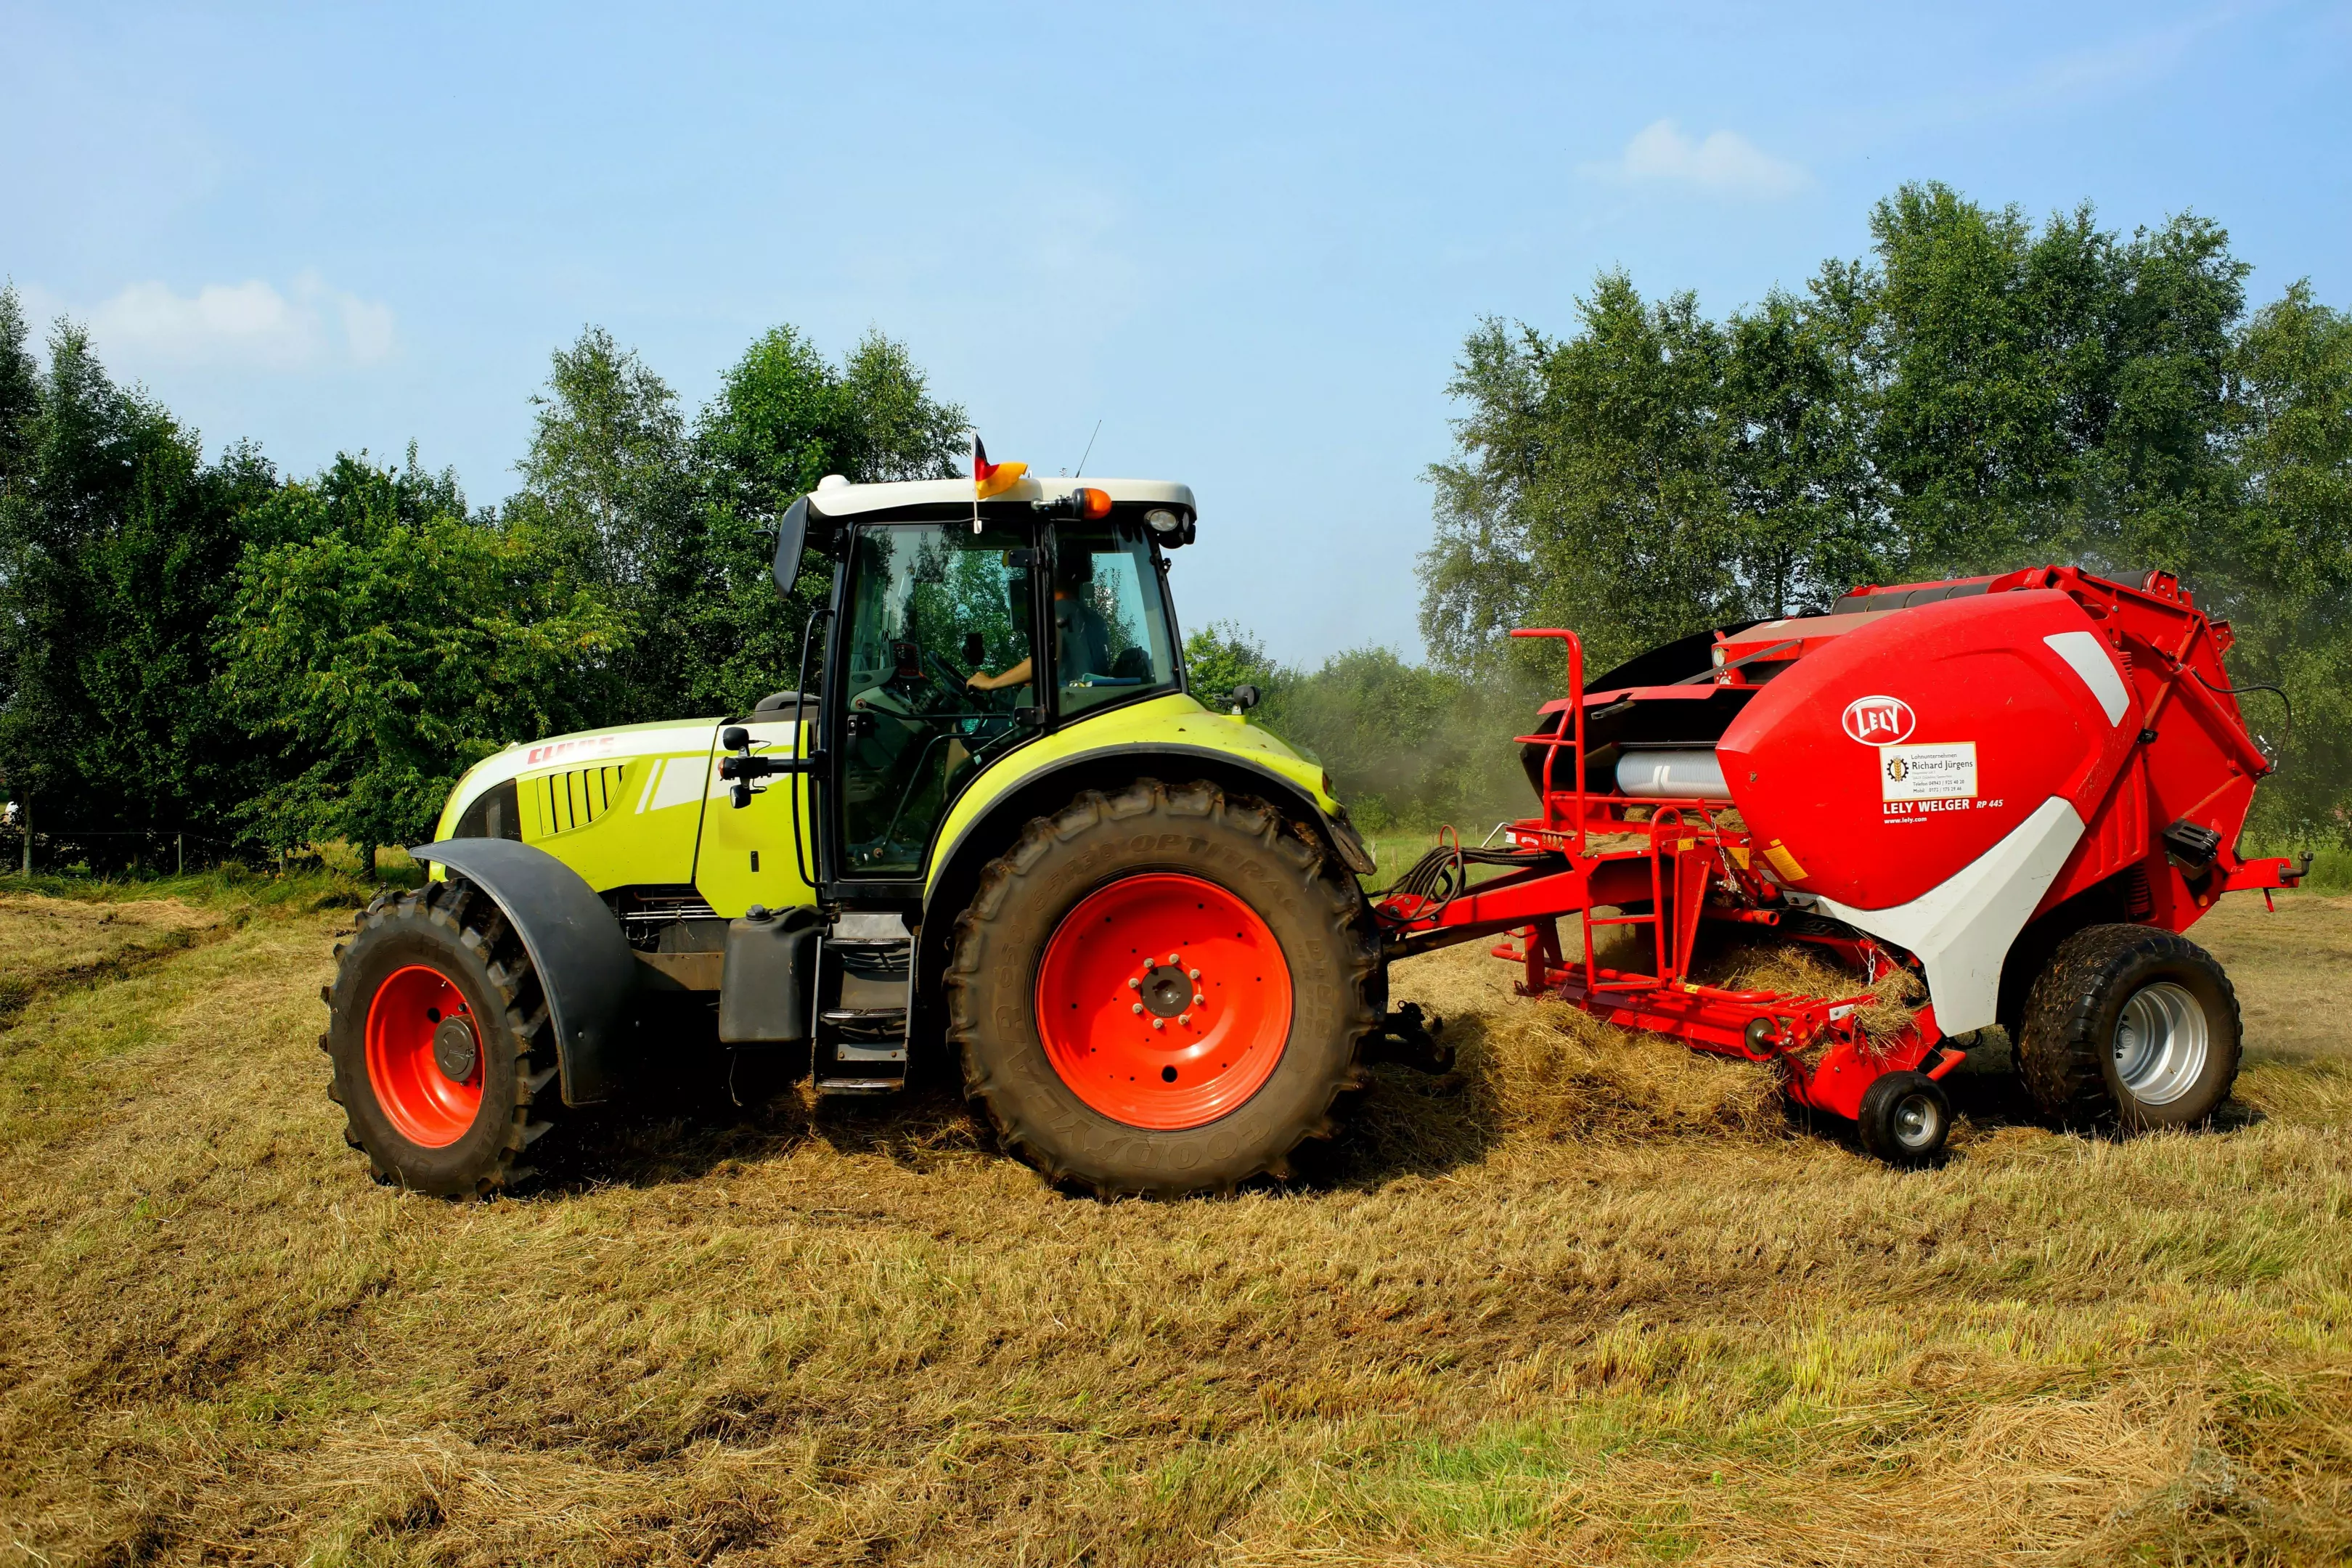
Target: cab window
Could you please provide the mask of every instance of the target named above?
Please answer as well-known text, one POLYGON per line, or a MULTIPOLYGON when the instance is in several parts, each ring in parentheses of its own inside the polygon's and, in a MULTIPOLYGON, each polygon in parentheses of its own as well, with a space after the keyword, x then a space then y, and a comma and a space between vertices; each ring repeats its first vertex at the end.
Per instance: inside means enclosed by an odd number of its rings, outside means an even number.
POLYGON ((1058 713, 1066 719, 1146 694, 1178 689, 1178 660, 1160 574, 1139 525, 1109 523, 1089 527, 1062 526, 1055 531, 1053 574, 1054 681, 1058 713))
POLYGON ((919 872, 931 833, 963 784, 992 758, 1029 732, 1019 721, 1018 710, 1034 705, 1031 652, 1030 551, 1023 535, 992 527, 976 535, 960 522, 869 526, 860 530, 852 553, 845 669, 847 732, 840 806, 848 876, 903 877, 919 872))

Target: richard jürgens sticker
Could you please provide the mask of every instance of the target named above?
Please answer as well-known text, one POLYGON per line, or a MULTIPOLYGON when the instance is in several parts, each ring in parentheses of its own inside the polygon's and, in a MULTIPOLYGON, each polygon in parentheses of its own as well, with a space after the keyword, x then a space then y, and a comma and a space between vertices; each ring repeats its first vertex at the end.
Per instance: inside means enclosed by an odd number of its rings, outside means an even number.
POLYGON ((1973 742, 1885 745, 1878 748, 1883 802, 1970 801, 1979 795, 1976 745, 1973 742))

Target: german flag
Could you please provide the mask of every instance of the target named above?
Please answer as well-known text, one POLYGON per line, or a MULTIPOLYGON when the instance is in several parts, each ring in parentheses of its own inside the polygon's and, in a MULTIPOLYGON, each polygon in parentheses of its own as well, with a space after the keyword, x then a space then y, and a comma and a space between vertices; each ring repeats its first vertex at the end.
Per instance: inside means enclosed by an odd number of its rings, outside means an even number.
POLYGON ((982 441, 975 431, 972 441, 972 467, 976 499, 987 499, 1007 492, 1026 474, 1025 462, 990 463, 982 441))

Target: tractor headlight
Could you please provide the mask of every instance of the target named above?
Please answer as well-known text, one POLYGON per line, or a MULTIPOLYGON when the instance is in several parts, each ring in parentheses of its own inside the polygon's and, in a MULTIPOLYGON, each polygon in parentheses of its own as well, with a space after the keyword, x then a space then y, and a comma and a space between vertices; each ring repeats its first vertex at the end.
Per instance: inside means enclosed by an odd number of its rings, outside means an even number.
POLYGON ((1180 514, 1167 509, 1154 509, 1145 512, 1145 521, 1155 532, 1162 534, 1174 534, 1181 530, 1182 520, 1180 514))

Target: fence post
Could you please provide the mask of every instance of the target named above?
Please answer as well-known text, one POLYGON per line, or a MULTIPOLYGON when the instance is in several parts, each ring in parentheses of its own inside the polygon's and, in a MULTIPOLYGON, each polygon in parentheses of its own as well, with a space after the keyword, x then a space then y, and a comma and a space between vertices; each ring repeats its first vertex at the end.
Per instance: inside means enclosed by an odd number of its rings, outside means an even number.
POLYGON ((22 868, 23 874, 29 878, 32 873, 33 860, 33 804, 31 793, 27 791, 21 816, 21 826, 23 833, 22 868))
POLYGON ((184 831, 175 832, 175 875, 184 876, 184 831))

